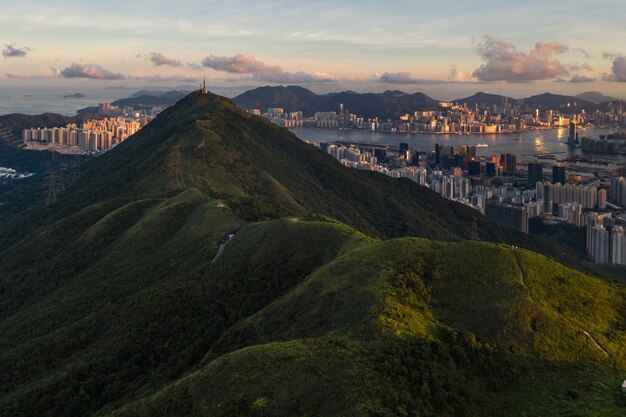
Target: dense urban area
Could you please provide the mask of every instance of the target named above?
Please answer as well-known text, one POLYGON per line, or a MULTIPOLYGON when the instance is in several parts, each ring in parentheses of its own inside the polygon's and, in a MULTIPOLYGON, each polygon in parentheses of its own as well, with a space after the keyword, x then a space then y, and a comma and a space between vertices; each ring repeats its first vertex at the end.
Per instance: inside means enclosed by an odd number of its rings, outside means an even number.
MULTIPOLYGON (((440 110, 416 111, 412 114, 401 115, 399 120, 383 120, 379 117, 365 118, 351 113, 341 103, 337 111, 316 112, 312 117, 304 117, 302 111, 286 112, 281 108, 270 108, 263 112, 259 109, 248 109, 250 113, 268 118, 276 125, 289 128, 306 127, 332 129, 359 129, 363 130, 396 133, 429 134, 495 134, 516 133, 533 130, 573 126, 572 144, 581 147, 586 151, 611 154, 626 153, 626 135, 596 138, 579 138, 575 130, 577 126, 626 126, 626 114, 623 110, 621 100, 615 107, 611 104, 606 112, 597 110, 590 115, 583 110, 574 114, 565 114, 555 110, 543 110, 521 105, 511 105, 504 96, 502 105, 477 104, 473 105, 445 102, 439 102, 440 110)), ((568 108, 575 109, 577 102, 567 103, 568 108)))
MULTIPOLYGON (((567 223, 587 230, 587 255, 596 262, 626 265, 626 214, 622 211, 626 203, 626 179, 606 170, 604 175, 583 176, 567 172, 566 167, 559 163, 550 164, 538 159, 527 163, 518 170, 518 156, 510 153, 479 157, 475 151, 486 144, 454 146, 437 143, 431 152, 421 152, 411 149, 408 143, 401 143, 399 148, 361 143, 334 142, 316 144, 347 167, 380 172, 395 178, 407 178, 433 190, 446 198, 472 207, 497 223, 528 233, 530 220, 539 217, 547 224, 567 223)), ((332 129, 359 129, 394 133, 461 134, 489 134, 522 132, 527 130, 569 127, 568 145, 590 153, 617 154, 626 152, 626 133, 605 134, 597 138, 579 137, 578 126, 626 126, 626 118, 621 101, 606 112, 597 111, 592 114, 581 113, 565 115, 555 110, 544 111, 507 103, 505 98, 501 106, 480 104, 470 107, 465 104, 439 102, 442 111, 417 111, 403 116, 398 120, 381 121, 377 118, 363 118, 351 113, 340 104, 337 111, 318 112, 312 117, 304 117, 301 111, 285 112, 282 108, 251 109, 247 112, 267 118, 277 125, 288 128, 305 127, 332 129)), ((567 104, 575 108, 576 103, 567 104)))
POLYGON ((119 144, 138 131, 163 110, 161 106, 152 106, 139 110, 132 107, 118 107, 106 102, 98 105, 98 114, 104 118, 93 120, 86 120, 79 125, 75 123, 62 127, 43 127, 24 129, 22 133, 22 139, 27 145, 43 145, 44 149, 50 147, 58 151, 63 152, 72 149, 79 149, 86 153, 106 152, 119 144))

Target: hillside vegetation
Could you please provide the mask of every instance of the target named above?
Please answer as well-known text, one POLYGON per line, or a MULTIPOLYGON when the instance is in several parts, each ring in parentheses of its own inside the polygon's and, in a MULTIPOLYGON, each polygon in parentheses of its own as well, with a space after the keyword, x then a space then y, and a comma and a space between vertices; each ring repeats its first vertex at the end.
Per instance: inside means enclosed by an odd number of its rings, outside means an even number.
POLYGON ((412 182, 345 168, 331 157, 260 118, 243 113, 228 99, 194 93, 164 112, 139 133, 106 154, 79 167, 79 177, 52 206, 35 206, 0 227, 0 416, 294 416, 622 416, 626 407, 619 385, 626 376, 626 286, 582 273, 551 258, 510 244, 533 248, 568 259, 562 248, 494 225, 471 209, 446 200, 412 182), (481 242, 467 241, 473 220, 478 223, 481 242))

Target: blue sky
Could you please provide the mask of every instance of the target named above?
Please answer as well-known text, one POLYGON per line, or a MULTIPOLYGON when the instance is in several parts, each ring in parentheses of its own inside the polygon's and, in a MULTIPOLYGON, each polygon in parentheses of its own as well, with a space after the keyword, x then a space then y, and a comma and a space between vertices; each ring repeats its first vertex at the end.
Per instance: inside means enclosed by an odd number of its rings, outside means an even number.
POLYGON ((569 93, 596 90, 626 97, 626 49, 623 17, 626 13, 626 3, 619 1, 427 1, 240 1, 70 1, 66 0, 9 2, 1 0, 0 29, 0 86, 33 85, 79 85, 126 86, 195 84, 205 73, 211 85, 244 86, 297 83, 317 91, 331 91, 349 88, 362 91, 381 91, 388 88, 425 92, 444 98, 480 90, 521 96, 542 91, 569 93))

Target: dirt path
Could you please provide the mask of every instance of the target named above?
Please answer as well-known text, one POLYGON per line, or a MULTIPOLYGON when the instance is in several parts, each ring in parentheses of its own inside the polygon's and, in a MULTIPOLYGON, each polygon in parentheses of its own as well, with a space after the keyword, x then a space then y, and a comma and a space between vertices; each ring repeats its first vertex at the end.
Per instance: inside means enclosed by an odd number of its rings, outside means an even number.
POLYGON ((231 233, 228 237, 228 239, 223 242, 220 246, 214 258, 211 263, 213 264, 214 263, 223 255, 225 248, 230 241, 234 238, 235 234, 231 233))
MULTIPOLYGON (((599 350, 611 360, 615 365, 615 361, 612 357, 601 345, 590 333, 581 328, 575 323, 569 319, 557 313, 561 319, 565 322, 571 327, 587 336, 591 340, 595 347, 599 350)), ((526 283, 526 278, 522 268, 520 259, 519 254, 516 249, 514 253, 518 270, 521 285, 526 289, 528 293, 533 304, 537 304, 532 293, 532 292, 526 283)))

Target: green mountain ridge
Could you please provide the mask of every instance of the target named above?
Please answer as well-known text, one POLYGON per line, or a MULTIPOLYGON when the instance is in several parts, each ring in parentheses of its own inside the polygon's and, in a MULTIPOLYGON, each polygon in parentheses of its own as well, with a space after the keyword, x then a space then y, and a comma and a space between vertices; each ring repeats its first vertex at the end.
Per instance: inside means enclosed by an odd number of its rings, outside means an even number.
POLYGON ((123 144, 80 167, 81 176, 51 207, 34 207, 0 228, 0 416, 98 415, 325 416, 485 416, 544 415, 619 416, 626 406, 618 387, 626 376, 626 327, 624 321, 626 286, 579 272, 543 255, 510 245, 534 247, 554 257, 563 250, 541 240, 501 228, 465 206, 450 202, 410 181, 345 168, 331 157, 259 117, 246 114, 226 98, 195 93, 184 98, 123 144), (475 220, 482 240, 502 243, 466 241, 475 220))
POLYGON ((344 104, 344 108, 351 113, 366 117, 379 117, 383 119, 396 119, 401 115, 420 110, 435 110, 440 108, 438 101, 422 93, 407 94, 401 91, 395 91, 389 90, 382 93, 357 93, 349 91, 319 95, 299 86, 275 87, 266 86, 247 91, 232 100, 243 109, 250 109, 257 108, 263 111, 273 107, 280 107, 289 112, 300 111, 307 117, 312 116, 315 112, 338 111, 340 103, 344 104))

